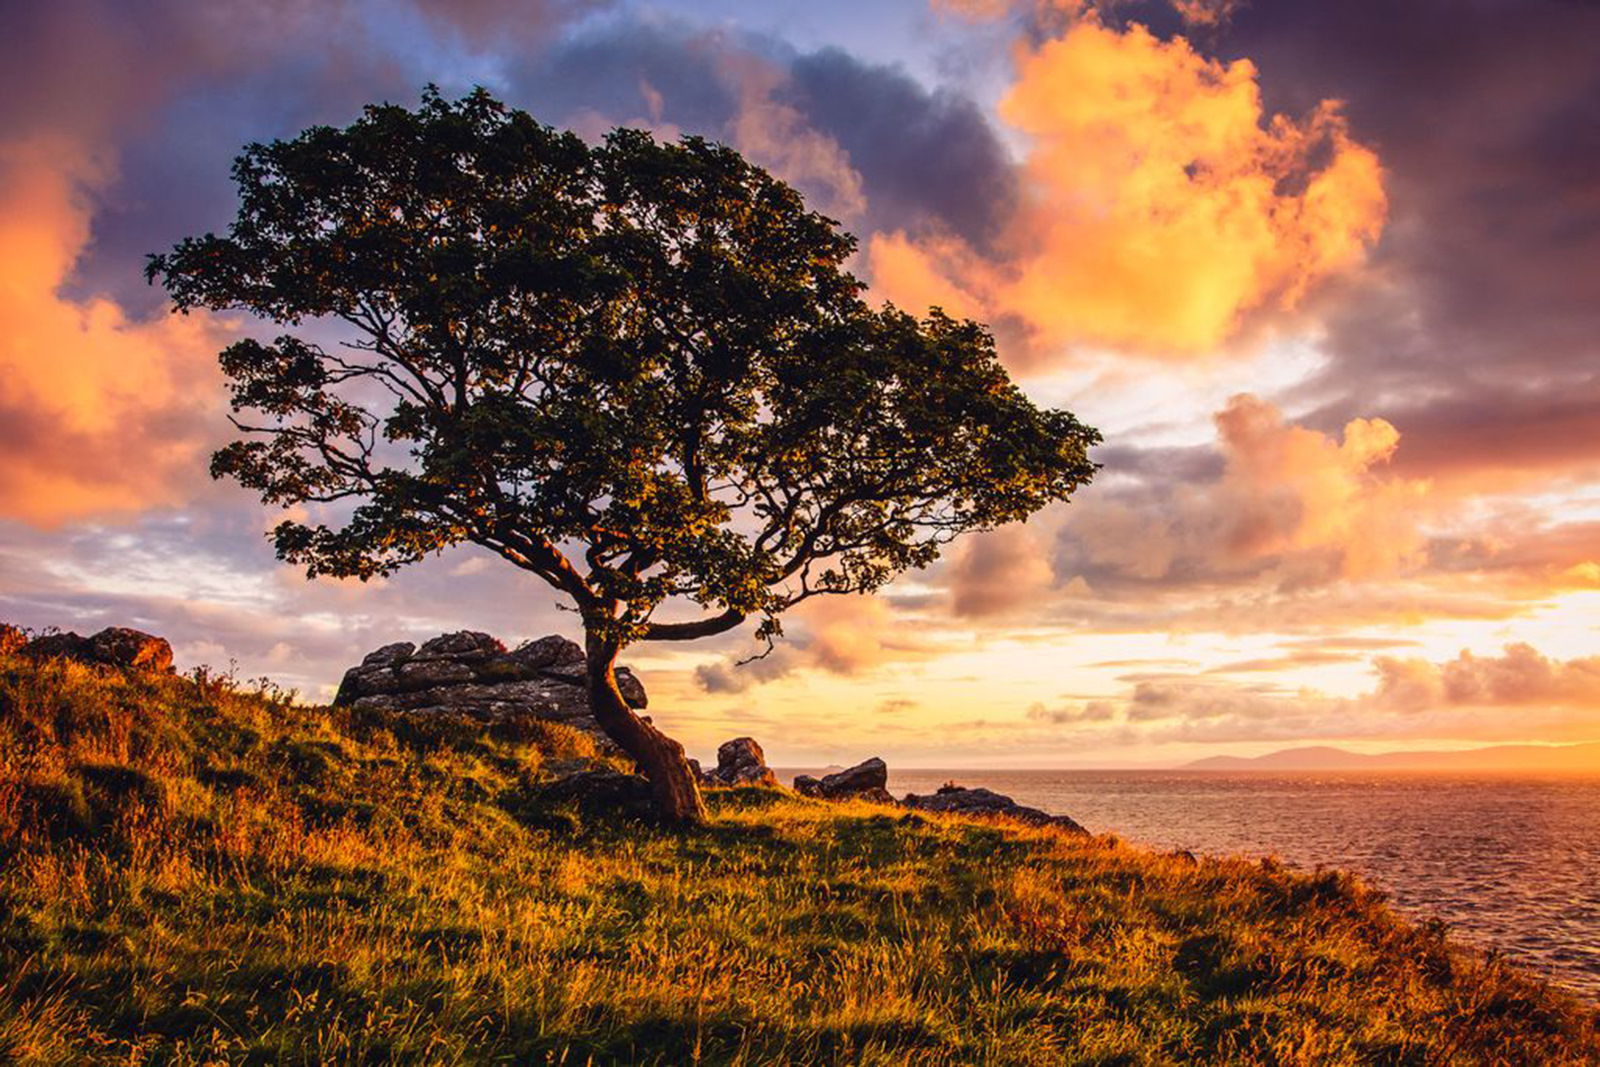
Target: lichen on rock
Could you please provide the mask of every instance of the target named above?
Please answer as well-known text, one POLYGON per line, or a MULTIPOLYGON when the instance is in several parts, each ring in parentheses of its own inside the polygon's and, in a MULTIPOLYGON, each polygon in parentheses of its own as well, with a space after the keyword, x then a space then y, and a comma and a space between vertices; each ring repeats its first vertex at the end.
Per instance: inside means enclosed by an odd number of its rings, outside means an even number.
MULTIPOLYGON (((434 637, 418 647, 409 642, 395 642, 374 650, 346 672, 333 703, 338 706, 420 717, 446 717, 494 724, 529 717, 568 724, 604 738, 604 732, 590 712, 585 683, 586 658, 583 649, 568 638, 552 635, 529 641, 512 650, 488 633, 463 630, 434 637)), ((646 708, 649 699, 641 682, 627 667, 616 669, 617 683, 625 699, 632 708, 646 708)))

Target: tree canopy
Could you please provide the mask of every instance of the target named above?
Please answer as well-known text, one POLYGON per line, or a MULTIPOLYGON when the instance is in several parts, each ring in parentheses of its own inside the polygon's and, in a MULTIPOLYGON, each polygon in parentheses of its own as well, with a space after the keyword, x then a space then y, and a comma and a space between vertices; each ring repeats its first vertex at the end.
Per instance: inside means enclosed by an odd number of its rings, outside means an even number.
POLYGON ((869 304, 845 265, 856 244, 834 221, 806 209, 800 194, 728 148, 693 136, 663 145, 643 131, 618 129, 596 146, 506 107, 481 90, 452 102, 429 90, 418 109, 372 105, 349 127, 315 127, 292 139, 248 146, 233 167, 241 206, 227 233, 187 239, 147 265, 180 307, 243 311, 289 330, 273 340, 243 339, 221 353, 241 437, 214 455, 213 468, 278 504, 330 504, 274 530, 278 555, 316 575, 379 576, 453 545, 470 541, 541 577, 574 602, 595 648, 709 636, 756 617, 769 639, 782 612, 814 596, 873 591, 906 569, 924 566, 955 536, 1021 519, 1088 482, 1095 468, 1086 451, 1100 438, 1068 412, 1037 408, 1010 380, 984 327, 934 311, 924 318, 869 304), (669 604, 697 606, 689 622, 657 617, 669 604))

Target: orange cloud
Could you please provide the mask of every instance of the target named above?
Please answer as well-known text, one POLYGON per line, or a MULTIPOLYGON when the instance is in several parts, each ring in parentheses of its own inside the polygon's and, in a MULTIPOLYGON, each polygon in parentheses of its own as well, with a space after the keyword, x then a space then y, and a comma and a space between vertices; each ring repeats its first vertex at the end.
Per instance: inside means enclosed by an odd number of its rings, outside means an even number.
POLYGON ((0 333, 0 515, 40 524, 109 513, 132 512, 182 499, 188 486, 204 477, 205 419, 218 405, 214 356, 223 343, 221 327, 205 317, 166 318, 150 323, 130 322, 117 304, 106 298, 70 299, 59 293, 89 237, 90 192, 109 177, 105 164, 77 145, 54 139, 0 145, 0 321, 6 325, 0 333))
POLYGON ((1028 140, 1022 201, 996 254, 981 254, 950 235, 878 234, 870 242, 869 259, 878 293, 914 310, 936 302, 1023 325, 1035 351, 1083 345, 1114 346, 1152 354, 1185 356, 1211 351, 1238 334, 1252 314, 1293 309, 1316 283, 1357 265, 1382 228, 1386 207, 1379 160, 1371 150, 1353 141, 1336 102, 1326 100, 1303 121, 1264 114, 1253 64, 1243 59, 1227 65, 1202 57, 1181 37, 1164 42, 1137 24, 1120 33, 1089 14, 1075 20, 1061 36, 1017 51, 1017 80, 1000 104, 1001 116, 1028 140))
POLYGON ((1600 655, 1564 661, 1553 660, 1524 642, 1506 646, 1502 657, 1479 657, 1464 649, 1456 659, 1439 664, 1418 658, 1381 657, 1373 663, 1379 674, 1379 685, 1372 698, 1380 705, 1410 712, 1449 706, 1488 707, 1539 705, 1549 707, 1600 709, 1600 655))
POLYGON ((1245 0, 1172 0, 1172 6, 1187 24, 1194 26, 1216 26, 1227 22, 1243 4, 1245 0))
POLYGON ((1341 440, 1284 421, 1277 408, 1251 395, 1239 395, 1215 418, 1228 464, 1217 501, 1228 514, 1226 544, 1235 554, 1252 557, 1302 552, 1335 553, 1342 577, 1363 578, 1392 573, 1422 561, 1426 543, 1419 525, 1418 505, 1429 495, 1427 482, 1380 476, 1374 471, 1394 454, 1401 435, 1383 419, 1354 419, 1345 426, 1341 440))
POLYGON ((1222 476, 1206 484, 1177 486, 1171 495, 1093 502, 1073 511, 1066 527, 1065 541, 1089 573, 1150 582, 1176 576, 1202 581, 1266 573, 1284 585, 1304 586, 1339 579, 1368 579, 1410 570, 1425 562, 1427 542, 1421 525, 1430 493, 1427 482, 1397 477, 1382 470, 1399 445, 1399 431, 1382 419, 1354 419, 1338 437, 1287 422, 1273 404, 1241 393, 1214 417, 1225 464, 1222 476))
POLYGON ((896 661, 924 658, 937 650, 932 642, 914 635, 883 598, 868 596, 826 596, 807 601, 784 620, 786 635, 766 657, 740 665, 741 656, 731 656, 721 662, 701 665, 695 671, 696 682, 706 691, 717 693, 736 692, 801 671, 816 670, 839 676, 854 676, 896 661))
POLYGON ((953 560, 950 569, 951 606, 956 615, 966 617, 988 617, 1001 615, 1039 602, 1053 583, 1053 573, 1048 554, 1025 526, 1019 524, 1000 528, 984 535, 968 538, 953 560))
POLYGON ((931 0, 931 5, 935 10, 974 19, 995 19, 1004 16, 1013 6, 1010 0, 931 0))
MULTIPOLYGON (((1034 0, 1030 3, 1025 0, 930 0, 935 11, 981 21, 999 19, 1018 9, 1031 9, 1038 15, 1064 14, 1068 16, 1081 16, 1085 11, 1114 9, 1116 0, 1034 0)), ((1225 23, 1243 4, 1245 0, 1170 0, 1170 6, 1190 26, 1216 26, 1225 23)))
POLYGON ((1240 684, 1200 677, 1169 675, 1139 680, 1117 698, 1075 701, 1054 709, 1037 706, 1028 710, 1026 719, 1068 728, 1080 743, 1093 742, 1095 733, 1112 742, 1299 740, 1388 737, 1464 740, 1594 740, 1600 733, 1600 656, 1555 661, 1527 644, 1512 644, 1500 656, 1478 657, 1464 650, 1456 659, 1440 663, 1418 658, 1379 657, 1372 662, 1379 680, 1373 689, 1353 698, 1334 697, 1316 689, 1240 684))

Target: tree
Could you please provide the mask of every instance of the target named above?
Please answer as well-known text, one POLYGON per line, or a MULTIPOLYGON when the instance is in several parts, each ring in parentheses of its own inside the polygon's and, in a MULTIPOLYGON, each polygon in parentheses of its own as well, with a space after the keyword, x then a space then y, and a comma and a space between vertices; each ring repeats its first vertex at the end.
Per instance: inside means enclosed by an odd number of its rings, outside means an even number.
POLYGON ((419 109, 372 105, 348 128, 313 127, 292 140, 249 145, 233 166, 241 206, 226 236, 190 238, 148 261, 147 276, 164 284, 179 309, 239 310, 294 330, 270 341, 242 339, 220 353, 240 436, 213 456, 212 475, 234 478, 272 504, 318 504, 312 521, 283 521, 273 532, 278 556, 318 574, 372 578, 464 541, 484 547, 564 593, 583 620, 593 716, 648 776, 659 813, 670 821, 700 821, 705 809, 680 745, 628 708, 612 671, 619 650, 636 641, 683 641, 726 632, 753 618, 770 646, 782 612, 812 597, 873 591, 901 572, 929 564, 952 537, 1023 518, 1090 480, 1087 449, 1100 438, 1067 412, 1037 409, 1008 379, 984 327, 933 311, 925 320, 862 300, 863 285, 842 268, 856 244, 788 187, 728 148, 694 137, 663 145, 641 130, 615 130, 597 147, 506 107, 481 90, 452 103, 429 89, 419 109))

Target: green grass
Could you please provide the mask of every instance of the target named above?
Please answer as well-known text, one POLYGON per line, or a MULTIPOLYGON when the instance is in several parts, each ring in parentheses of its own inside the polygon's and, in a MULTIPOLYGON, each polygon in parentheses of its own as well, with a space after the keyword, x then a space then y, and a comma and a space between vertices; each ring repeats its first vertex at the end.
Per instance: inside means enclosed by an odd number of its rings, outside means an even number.
POLYGON ((1600 1062, 1595 1010, 1506 967, 1458 950, 1436 929, 1407 925, 1354 879, 1237 861, 1184 862, 1097 839, 820 802, 754 788, 713 793, 711 826, 677 833, 541 803, 537 789, 552 767, 599 758, 585 736, 553 726, 521 739, 405 731, 207 678, 125 679, 0 655, 0 1061, 26 1063, 247 1063, 1452 1064, 1600 1062))

